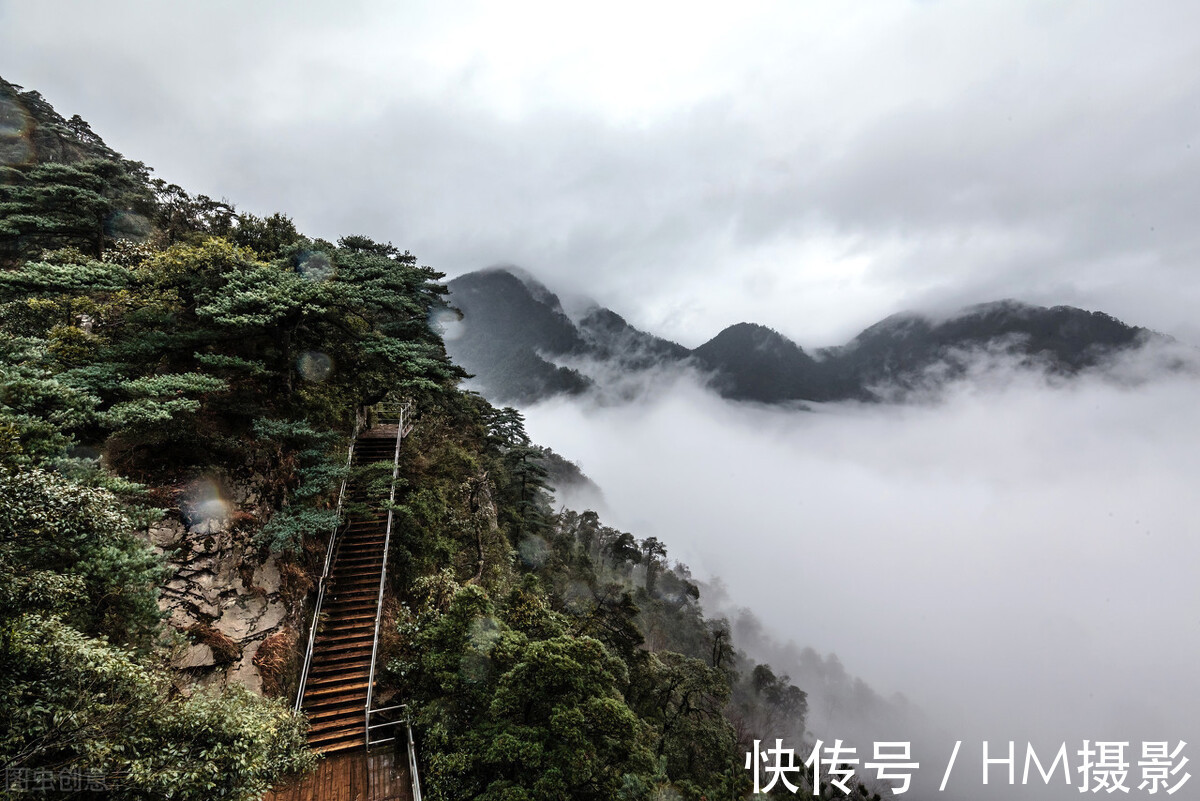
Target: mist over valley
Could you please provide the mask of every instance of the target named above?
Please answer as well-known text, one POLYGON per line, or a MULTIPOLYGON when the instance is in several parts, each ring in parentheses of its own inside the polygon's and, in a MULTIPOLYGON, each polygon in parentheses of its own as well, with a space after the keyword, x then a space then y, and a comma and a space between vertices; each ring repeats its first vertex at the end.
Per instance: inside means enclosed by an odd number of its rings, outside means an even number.
MULTIPOLYGON (((1200 468, 1200 420, 1193 348, 1095 313, 1002 304, 979 307, 957 318, 960 339, 902 350, 915 329, 929 341, 948 323, 906 314, 860 335, 884 353, 915 353, 912 363, 890 362, 897 383, 873 382, 871 397, 777 403, 722 398, 722 384, 679 347, 627 328, 582 359, 562 353, 586 351, 588 321, 612 312, 592 310, 574 323, 552 294, 493 272, 525 304, 514 311, 505 292, 486 296, 498 309, 460 302, 463 278, 451 284, 463 318, 447 323, 449 352, 464 355, 473 324, 498 365, 517 351, 546 376, 571 375, 550 396, 521 406, 534 439, 577 463, 603 496, 560 493, 560 503, 595 503, 611 526, 660 540, 704 582, 704 608, 733 620, 735 641, 810 693, 810 737, 913 740, 933 763, 921 786, 939 777, 956 739, 967 749, 957 786, 965 798, 1013 796, 979 787, 980 742, 1030 744, 1053 753, 1063 741, 1076 751, 1084 740, 1187 740, 1200 693, 1189 676, 1200 651, 1195 615, 1200 599, 1192 568, 1200 557, 1191 486, 1200 468), (1029 343, 1069 341, 1048 320, 1074 334, 1073 347, 1040 353, 1029 343), (544 318, 558 323, 560 350, 552 352, 539 328, 544 318), (1009 314, 1009 330, 987 334, 988 314, 1009 314), (1078 321, 1096 322, 1101 338, 1089 341, 1078 321), (500 315, 520 334, 510 340, 494 322, 500 315), (1021 321, 1042 337, 1013 335, 1021 321)), ((1020 788, 1024 798, 1065 797, 1059 789, 1020 788)))

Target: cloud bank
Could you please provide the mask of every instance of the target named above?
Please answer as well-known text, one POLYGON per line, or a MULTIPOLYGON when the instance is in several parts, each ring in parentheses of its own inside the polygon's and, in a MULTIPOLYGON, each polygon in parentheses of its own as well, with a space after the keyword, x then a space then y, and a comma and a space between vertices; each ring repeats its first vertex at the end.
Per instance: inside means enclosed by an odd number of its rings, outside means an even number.
MULTIPOLYGON (((1155 374, 1155 380, 1134 385, 1094 373, 1056 386, 1035 374, 992 367, 990 382, 960 382, 930 404, 898 406, 826 405, 806 413, 726 403, 684 378, 670 391, 630 405, 544 404, 527 410, 530 434, 576 460, 604 490, 613 524, 642 536, 658 536, 701 577, 719 577, 729 595, 728 607, 749 606, 776 640, 832 653, 883 696, 900 691, 931 722, 912 738, 965 739, 973 755, 962 781, 979 798, 978 752, 981 739, 1079 748, 1082 740, 1189 740, 1200 705, 1193 669, 1200 656, 1199 525, 1194 507, 1194 480, 1200 473, 1200 385, 1191 373, 1155 374)), ((1144 351, 1128 358, 1123 371, 1145 377, 1158 355, 1144 351)), ((1057 797, 1021 788, 1022 798, 1057 797)), ((935 755, 945 765, 949 744, 935 755)))

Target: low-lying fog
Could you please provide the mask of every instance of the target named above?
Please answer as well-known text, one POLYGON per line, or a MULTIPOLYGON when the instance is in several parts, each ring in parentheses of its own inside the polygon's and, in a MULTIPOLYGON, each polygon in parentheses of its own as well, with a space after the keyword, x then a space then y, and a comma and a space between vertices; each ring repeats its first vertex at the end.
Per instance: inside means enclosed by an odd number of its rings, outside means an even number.
MULTIPOLYGON (((1093 375, 1055 386, 1035 375, 993 369, 975 382, 954 386, 937 402, 898 406, 825 405, 806 412, 724 402, 688 376, 659 381, 655 391, 630 404, 553 401, 524 410, 533 439, 575 460, 605 493, 605 521, 640 537, 657 536, 702 579, 720 577, 732 605, 752 608, 772 638, 837 654, 845 668, 885 696, 901 692, 943 738, 965 740, 950 786, 970 798, 981 797, 980 740, 1017 741, 1019 783, 1025 743, 1032 740, 1046 763, 1064 740, 1071 755, 1072 782, 1083 739, 1130 741, 1130 791, 1137 792, 1141 740, 1197 741, 1200 685, 1195 678, 1200 646, 1200 492, 1200 381, 1180 374, 1132 385, 1093 375)), ((949 756, 950 747, 928 754, 920 773, 936 787, 949 756)), ((995 798, 1047 798, 1030 787, 995 794, 995 798)))

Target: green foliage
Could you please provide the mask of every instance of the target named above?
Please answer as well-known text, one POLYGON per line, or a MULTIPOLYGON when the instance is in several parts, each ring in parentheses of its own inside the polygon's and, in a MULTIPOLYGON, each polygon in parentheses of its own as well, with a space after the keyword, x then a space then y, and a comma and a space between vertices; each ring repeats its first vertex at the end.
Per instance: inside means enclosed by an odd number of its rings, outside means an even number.
POLYGON ((330 533, 337 519, 334 510, 299 507, 286 507, 275 514, 255 537, 256 544, 264 545, 276 553, 295 553, 301 548, 304 541, 316 533, 330 533))
POLYGON ((0 577, 5 587, 0 605, 0 614, 12 615, 25 610, 44 610, 56 587, 64 592, 52 607, 81 632, 147 648, 156 632, 160 617, 157 605, 157 586, 164 577, 162 566, 146 545, 132 534, 133 521, 117 498, 109 490, 83 486, 42 470, 14 473, 0 468, 0 534, 0 577))
POLYGON ((0 759, 10 768, 51 768, 98 775, 113 798, 257 799, 286 773, 311 767, 313 758, 304 747, 304 724, 279 703, 260 698, 239 687, 217 694, 201 691, 186 699, 171 693, 167 676, 139 664, 131 654, 100 639, 90 638, 56 619, 27 615, 5 624, 5 636, 0 645, 0 703, 7 710, 0 728, 0 759))
POLYGON ((0 275, 0 331, 28 339, 25 373, 44 380, 52 378, 92 397, 91 435, 122 439, 128 468, 157 469, 165 453, 181 465, 245 459, 245 435, 256 420, 301 421, 324 427, 345 425, 352 408, 404 388, 428 398, 442 392, 462 373, 452 366, 426 321, 446 290, 434 282, 440 276, 394 248, 354 237, 350 246, 320 250, 303 238, 291 237, 281 257, 270 263, 224 239, 196 236, 160 251, 151 250, 126 264, 92 259, 76 251, 59 251, 0 275))
POLYGON ((620 798, 629 778, 652 771, 653 761, 646 744, 644 725, 623 700, 618 688, 627 682, 627 667, 595 639, 563 635, 533 640, 500 620, 488 595, 478 587, 464 587, 455 593, 446 612, 418 636, 419 671, 429 698, 418 719, 428 727, 425 746, 429 751, 426 784, 430 798, 537 799, 566 798, 593 799, 620 798))
POLYGON ((114 239, 146 236, 150 229, 147 218, 153 202, 145 166, 125 159, 105 145, 82 118, 63 119, 37 92, 26 92, 0 78, 0 104, 7 134, 0 143, 5 146, 8 166, 0 170, 0 264, 16 262, 45 250, 71 245, 98 257, 114 239))
POLYGON ((59 465, 75 478, 40 470, 0 467, 0 611, 0 704, 7 710, 0 725, 0 760, 7 768, 64 770, 98 776, 114 798, 168 797, 186 799, 257 798, 287 772, 311 766, 312 758, 304 744, 304 723, 285 708, 238 688, 184 698, 172 691, 169 675, 146 660, 158 634, 157 584, 166 577, 158 559, 132 529, 146 520, 145 511, 125 506, 108 486, 129 495, 139 490, 131 483, 99 476, 93 463, 70 459, 59 465))

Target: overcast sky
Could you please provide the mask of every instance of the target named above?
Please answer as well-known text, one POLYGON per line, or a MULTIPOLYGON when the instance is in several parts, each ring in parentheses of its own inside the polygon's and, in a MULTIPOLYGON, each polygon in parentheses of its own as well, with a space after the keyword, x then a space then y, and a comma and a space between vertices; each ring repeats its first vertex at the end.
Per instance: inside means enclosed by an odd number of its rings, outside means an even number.
POLYGON ((258 213, 287 212, 305 232, 330 238, 357 231, 395 242, 450 276, 500 262, 522 265, 557 290, 584 292, 650 330, 694 347, 734 321, 753 320, 775 327, 807 346, 836 343, 882 316, 904 308, 941 308, 1007 297, 1084 306, 1200 343, 1196 208, 1200 208, 1200 5, 1193 2, 1050 2, 1043 0, 680 3, 78 2, 0 0, 0 76, 43 93, 66 116, 79 112, 116 149, 153 167, 160 176, 258 213))

